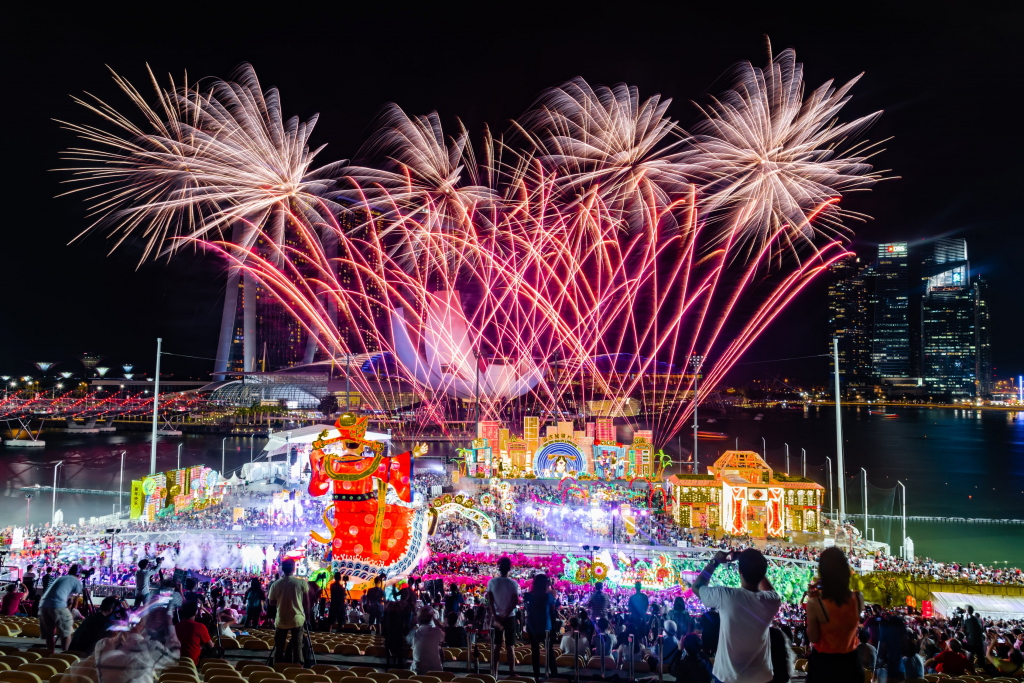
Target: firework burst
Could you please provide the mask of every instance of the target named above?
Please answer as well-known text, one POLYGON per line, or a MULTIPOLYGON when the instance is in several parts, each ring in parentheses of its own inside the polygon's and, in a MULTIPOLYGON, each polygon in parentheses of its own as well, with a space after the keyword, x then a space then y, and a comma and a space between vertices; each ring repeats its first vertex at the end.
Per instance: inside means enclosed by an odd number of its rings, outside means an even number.
MULTIPOLYGON (((835 90, 828 83, 803 100, 802 69, 788 50, 762 71, 747 64, 733 89, 714 99, 690 135, 666 115, 670 102, 625 85, 595 88, 579 78, 544 93, 505 138, 485 134, 478 157, 462 124, 447 138, 436 114, 413 118, 394 105, 385 109, 356 166, 334 163, 313 172, 306 142, 313 122, 281 124, 276 91, 263 97, 251 69, 240 83, 218 81, 206 95, 193 87, 158 91, 161 107, 150 108, 121 80, 158 135, 144 134, 106 105, 86 105, 116 125, 113 134, 85 126, 67 126, 102 148, 73 152, 80 181, 95 191, 94 210, 126 235, 145 225, 147 240, 194 244, 216 251, 268 289, 316 337, 326 358, 342 353, 382 353, 395 360, 397 375, 381 380, 396 395, 411 383, 419 399, 421 423, 444 423, 456 402, 480 391, 483 416, 514 421, 520 414, 581 415, 628 404, 627 418, 654 427, 656 443, 663 444, 681 427, 692 406, 693 378, 684 370, 692 354, 706 357, 700 401, 802 288, 846 252, 839 198, 877 181, 863 147, 842 147, 878 115, 841 125, 835 120, 854 82, 835 90), (247 239, 227 238, 222 228, 243 218, 247 239), (268 254, 247 247, 261 237, 278 247, 268 254), (290 226, 294 239, 282 240, 280 225, 290 226)), ((355 374, 356 390, 374 396, 362 373, 355 374)))

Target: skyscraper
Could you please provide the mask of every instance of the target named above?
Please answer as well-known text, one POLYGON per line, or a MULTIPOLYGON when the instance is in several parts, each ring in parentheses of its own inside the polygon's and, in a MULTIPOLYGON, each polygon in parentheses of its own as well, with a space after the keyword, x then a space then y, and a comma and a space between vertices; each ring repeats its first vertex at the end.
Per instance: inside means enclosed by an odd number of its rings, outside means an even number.
POLYGON ((849 257, 833 264, 830 269, 832 277, 828 290, 829 304, 830 336, 828 346, 831 353, 831 338, 838 338, 839 368, 842 385, 847 392, 873 384, 873 372, 871 362, 871 343, 873 328, 873 312, 874 270, 871 265, 862 266, 859 258, 849 257))
POLYGON ((970 284, 966 242, 962 239, 939 239, 928 244, 922 256, 922 274, 925 280, 925 290, 921 306, 922 372, 928 396, 955 401, 975 397, 977 393, 976 315, 974 293, 970 284))
POLYGON ((869 302, 873 309, 873 323, 871 361, 873 375, 882 378, 909 377, 911 369, 908 250, 906 241, 879 245, 877 262, 874 266, 874 293, 869 302))
POLYGON ((973 283, 973 294, 975 310, 975 331, 977 395, 984 398, 988 398, 992 396, 994 385, 992 358, 990 318, 988 281, 979 276, 975 276, 973 283))

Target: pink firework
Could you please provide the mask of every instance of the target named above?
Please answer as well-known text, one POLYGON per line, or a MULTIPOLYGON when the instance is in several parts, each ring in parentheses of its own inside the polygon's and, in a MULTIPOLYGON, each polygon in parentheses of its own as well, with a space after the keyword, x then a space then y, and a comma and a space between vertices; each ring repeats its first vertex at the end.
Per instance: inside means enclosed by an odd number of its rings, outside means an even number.
MULTIPOLYGON (((411 118, 394 105, 387 109, 361 155, 363 166, 329 166, 331 177, 315 173, 315 186, 272 203, 281 221, 247 220, 248 240, 222 239, 212 230, 195 229, 172 238, 223 253, 234 267, 261 281, 319 342, 325 359, 350 354, 375 354, 385 370, 374 388, 357 372, 355 388, 385 411, 415 393, 420 425, 448 423, 460 401, 480 396, 481 417, 509 421, 530 413, 556 418, 610 412, 652 429, 660 445, 680 429, 692 406, 693 377, 685 370, 692 355, 704 356, 701 401, 799 291, 845 252, 841 192, 868 187, 876 178, 861 149, 841 145, 875 117, 840 126, 834 122, 852 83, 834 92, 829 84, 802 100, 802 70, 788 50, 763 71, 746 64, 736 88, 717 98, 691 136, 666 116, 670 100, 640 97, 635 87, 593 88, 580 78, 546 92, 503 139, 486 134, 478 153, 461 124, 455 137, 446 137, 436 114, 411 118), (263 234, 273 250, 259 254, 248 247, 263 234)), ((226 209, 203 201, 187 205, 199 226, 224 224, 226 209)), ((204 132, 227 148, 232 138, 215 130, 204 132)), ((152 208, 154 218, 167 225, 166 206, 152 208)), ((132 204, 133 226, 147 206, 132 204)))

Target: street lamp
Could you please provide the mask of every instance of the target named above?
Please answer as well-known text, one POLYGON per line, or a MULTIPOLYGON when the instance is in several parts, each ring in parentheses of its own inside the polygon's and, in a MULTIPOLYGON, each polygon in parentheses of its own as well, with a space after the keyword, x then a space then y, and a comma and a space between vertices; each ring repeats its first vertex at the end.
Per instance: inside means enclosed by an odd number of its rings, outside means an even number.
POLYGON ((225 452, 226 436, 222 440, 222 461, 221 476, 223 477, 224 473, 225 457, 225 452))
POLYGON ((832 462, 830 456, 826 456, 826 458, 828 465, 829 498, 829 506, 830 514, 834 514, 833 492, 832 471, 832 462))
POLYGON ((902 503, 901 507, 902 527, 902 556, 907 560, 906 533, 906 492, 905 485, 898 479, 897 484, 901 487, 902 491, 901 501, 902 503))
POLYGON ((177 455, 177 469, 181 470, 181 453, 183 445, 183 443, 179 443, 177 455))
POLYGON ((62 466, 63 461, 58 461, 54 467, 54 472, 53 493, 52 500, 51 523, 51 529, 55 524, 55 502, 57 490, 57 484, 58 468, 62 466))

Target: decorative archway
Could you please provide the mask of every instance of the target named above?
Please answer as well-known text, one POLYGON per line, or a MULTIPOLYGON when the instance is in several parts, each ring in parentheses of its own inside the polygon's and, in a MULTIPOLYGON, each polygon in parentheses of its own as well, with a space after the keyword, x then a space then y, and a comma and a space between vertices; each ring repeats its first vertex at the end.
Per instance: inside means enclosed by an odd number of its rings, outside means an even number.
POLYGON ((495 527, 492 519, 485 513, 475 507, 473 499, 468 496, 446 494, 430 501, 428 509, 430 516, 428 527, 428 535, 432 536, 435 532, 437 523, 440 517, 450 514, 456 514, 475 523, 480 530, 481 539, 490 540, 495 538, 495 527))

